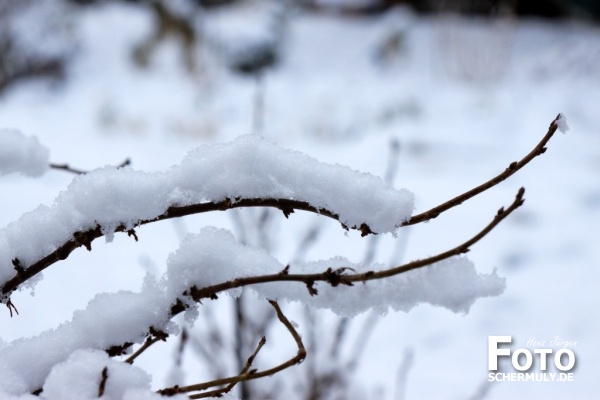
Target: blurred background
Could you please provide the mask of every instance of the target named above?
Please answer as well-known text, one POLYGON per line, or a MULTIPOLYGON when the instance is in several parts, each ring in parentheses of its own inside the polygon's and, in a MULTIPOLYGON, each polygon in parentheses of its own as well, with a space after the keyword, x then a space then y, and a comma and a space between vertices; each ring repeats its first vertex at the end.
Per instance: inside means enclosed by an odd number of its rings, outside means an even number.
MULTIPOLYGON (((139 289, 146 273, 160 277, 182 238, 208 224, 230 228, 241 242, 265 248, 283 263, 318 260, 340 255, 357 262, 396 265, 443 251, 468 239, 489 222, 499 207, 509 205, 520 186, 526 186, 526 204, 468 253, 482 274, 496 270, 508 280, 503 296, 479 300, 466 316, 424 305, 408 313, 365 314, 351 320, 289 303, 284 310, 302 334, 310 354, 303 364, 271 378, 236 387, 235 394, 245 399, 463 399, 594 398, 600 387, 596 375, 600 370, 599 325, 595 313, 599 303, 600 221, 600 3, 589 0, 508 1, 248 0, 95 1, 91 0, 0 0, 0 128, 13 128, 37 137, 49 148, 52 162, 88 170, 130 159, 132 168, 158 172, 180 162, 188 150, 202 144, 227 141, 239 135, 254 134, 330 163, 339 163, 383 177, 388 184, 415 192, 417 212, 424 211, 492 177, 533 149, 559 111, 566 115, 571 130, 552 139, 547 152, 509 180, 428 223, 400 230, 397 236, 364 238, 318 216, 297 212, 287 221, 279 211, 237 210, 158 223, 139 229, 139 243, 117 235, 112 243, 94 242, 93 253, 81 249, 44 273, 44 280, 12 297, 21 315, 11 319, 6 312, 0 335, 4 342, 34 335, 70 319, 73 311, 84 307, 96 293, 139 289), (487 335, 512 335, 514 348, 527 347, 528 339, 577 341, 574 383, 487 383, 487 335)), ((268 342, 254 365, 264 369, 295 354, 294 342, 278 324, 270 308, 247 291, 238 300, 226 296, 202 306, 193 328, 180 320, 184 333, 148 351, 138 362, 153 376, 154 388, 195 383, 236 373, 265 333, 268 342)), ((11 175, 0 178, 0 225, 5 226, 40 204, 50 204, 74 177, 65 171, 52 171, 37 180, 11 175)))

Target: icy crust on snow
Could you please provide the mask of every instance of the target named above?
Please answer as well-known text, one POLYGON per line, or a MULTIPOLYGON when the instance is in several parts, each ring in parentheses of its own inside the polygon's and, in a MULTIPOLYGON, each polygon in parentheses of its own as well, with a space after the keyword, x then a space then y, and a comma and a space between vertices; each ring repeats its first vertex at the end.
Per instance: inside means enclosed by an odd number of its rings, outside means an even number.
POLYGON ((25 269, 72 238, 74 232, 95 228, 99 224, 110 241, 113 230, 121 224, 131 228, 143 219, 151 219, 164 213, 169 206, 182 206, 196 203, 241 198, 280 198, 305 201, 320 209, 326 209, 339 215, 339 221, 351 227, 366 223, 372 231, 380 233, 394 231, 413 212, 413 194, 405 190, 396 190, 385 185, 380 178, 342 166, 325 164, 298 152, 282 149, 257 136, 243 136, 227 144, 205 145, 191 151, 180 164, 164 172, 149 173, 122 168, 106 167, 75 178, 66 191, 60 193, 52 206, 41 206, 0 230, 0 285, 15 275, 12 260, 17 258, 25 269))
POLYGON ((49 168, 49 152, 47 148, 40 144, 36 137, 29 137, 16 130, 0 129, 0 175, 4 175, 12 173, 19 173, 33 177, 39 176, 46 172, 49 168))

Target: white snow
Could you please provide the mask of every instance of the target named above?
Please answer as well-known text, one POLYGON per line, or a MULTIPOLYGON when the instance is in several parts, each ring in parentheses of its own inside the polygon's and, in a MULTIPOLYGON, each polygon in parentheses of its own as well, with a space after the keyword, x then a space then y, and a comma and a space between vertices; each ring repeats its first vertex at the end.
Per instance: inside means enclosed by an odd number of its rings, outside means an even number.
POLYGON ((17 172, 32 177, 40 176, 49 169, 49 151, 45 146, 41 145, 38 139, 32 136, 26 136, 16 130, 0 129, 0 175, 4 175, 17 172))
MULTIPOLYGON (((497 275, 495 271, 490 274, 478 274, 473 263, 464 257, 455 257, 427 267, 407 272, 385 279, 369 281, 365 283, 356 283, 352 286, 339 285, 335 288, 324 282, 314 284, 319 294, 311 297, 306 288, 296 283, 287 282, 275 285, 263 284, 254 290, 266 298, 274 298, 292 301, 297 300, 314 307, 329 309, 341 316, 352 317, 371 309, 385 315, 390 310, 407 312, 420 304, 429 304, 445 308, 456 313, 468 313, 470 307, 477 299, 502 294, 505 288, 505 279, 497 275)), ((320 261, 302 265, 291 265, 290 273, 297 274, 320 273, 329 268, 353 268, 345 272, 349 274, 384 269, 384 265, 375 265, 367 267, 357 265, 342 257, 320 261)))
POLYGON ((557 120, 558 129, 564 134, 565 133, 569 130, 569 126, 568 125, 566 116, 564 114, 560 113, 557 120))
MULTIPOLYGON (((3 399, 26 400, 36 399, 57 400, 90 400, 99 398, 99 387, 102 380, 103 371, 106 367, 106 376, 102 398, 109 400, 158 400, 164 398, 150 388, 151 377, 138 367, 110 358, 104 351, 88 349, 74 351, 65 361, 57 363, 51 371, 43 385, 41 394, 37 396, 26 394, 17 395, 11 393, 16 379, 21 377, 3 375, 0 381, 0 394, 3 399), (12 384, 7 386, 8 381, 12 384)), ((35 370, 35 359, 24 354, 24 362, 31 362, 30 367, 35 370)), ((189 398, 182 394, 170 398, 182 400, 189 398)))
MULTIPOLYGON (((32 391, 41 386, 49 389, 49 398, 60 398, 73 386, 71 382, 81 381, 80 385, 74 385, 74 394, 66 399, 87 398, 97 389, 97 378, 106 362, 106 354, 96 352, 91 356, 85 349, 101 350, 126 343, 141 343, 150 328, 170 333, 179 333, 170 321, 169 309, 179 298, 193 309, 198 306, 182 294, 193 286, 201 288, 238 278, 274 274, 283 270, 284 266, 263 250, 236 243, 234 235, 225 230, 206 226, 198 235, 189 235, 178 250, 169 257, 167 274, 158 282, 147 276, 140 293, 124 292, 99 294, 90 302, 85 310, 76 311, 71 321, 32 338, 18 340, 0 349, 0 393, 19 394, 32 391)), ((315 284, 320 294, 313 296, 309 295, 305 284, 297 282, 274 282, 249 287, 264 297, 275 300, 299 301, 317 308, 328 308, 343 316, 354 316, 371 308, 385 314, 389 309, 407 311, 422 303, 444 307, 452 311, 466 313, 477 298, 500 295, 505 287, 504 279, 494 274, 477 274, 472 263, 463 257, 456 257, 421 269, 407 272, 392 278, 359 283, 351 287, 333 287, 324 283, 315 284)), ((143 384, 148 380, 138 369, 131 369, 116 361, 111 361, 109 373, 117 377, 108 381, 115 386, 108 398, 120 399, 125 390, 143 384)), ((368 270, 339 257, 334 259, 291 266, 290 273, 320 273, 329 268, 351 268, 358 273, 368 270)))
POLYGON ((179 166, 175 166, 163 173, 149 173, 122 168, 106 167, 75 178, 66 191, 60 193, 52 206, 41 206, 0 230, 0 283, 14 276, 13 259, 18 259, 25 269, 72 238, 73 233, 93 228, 99 224, 110 241, 115 228, 122 224, 129 228, 134 227, 141 220, 154 218, 162 214, 171 206, 183 206, 204 202, 256 198, 292 199, 306 202, 319 209, 326 209, 339 215, 340 222, 350 227, 358 227, 365 222, 375 233, 392 232, 411 215, 413 208, 413 195, 406 190, 396 190, 386 186, 380 178, 337 165, 327 165, 300 153, 282 149, 257 136, 248 135, 239 138, 228 144, 204 145, 190 152, 179 166))
POLYGON ((129 342, 140 343, 151 326, 164 331, 171 330, 168 320, 168 305, 172 304, 165 297, 164 291, 159 290, 155 283, 147 281, 140 295, 125 291, 116 293, 98 295, 90 302, 85 310, 76 311, 71 321, 64 323, 55 329, 46 331, 32 338, 18 340, 0 349, 0 391, 15 394, 30 392, 42 386, 48 375, 56 365, 64 361, 77 350, 84 349, 104 350, 112 346, 129 342), (103 325, 97 325, 101 320, 103 325))
MULTIPOLYGON (((434 19, 410 14, 400 29, 375 16, 369 18, 292 14, 280 64, 262 78, 264 137, 332 164, 339 163, 377 175, 386 170, 386 149, 392 139, 400 143, 399 168, 393 187, 409 187, 416 195, 419 212, 490 178, 511 161, 524 156, 537 142, 559 110, 570 116, 567 124, 580 134, 553 137, 548 151, 509 180, 427 224, 398 231, 398 239, 380 234, 376 262, 417 259, 454 246, 484 226, 497 208, 508 203, 520 185, 527 187, 526 204, 471 250, 469 257, 480 271, 477 279, 468 260, 461 257, 436 266, 440 279, 447 270, 480 284, 478 293, 496 294, 503 282, 492 271, 507 277, 504 295, 477 302, 462 316, 472 294, 457 280, 440 282, 457 300, 439 299, 433 288, 425 288, 430 303, 442 302, 460 313, 450 313, 440 307, 419 306, 408 313, 389 313, 377 322, 354 377, 355 384, 380 399, 396 398, 397 368, 408 351, 414 358, 406 377, 405 398, 474 398, 485 391, 485 399, 526 398, 586 398, 596 391, 600 357, 597 341, 600 327, 590 307, 598 298, 598 220, 600 211, 598 86, 599 82, 599 27, 578 22, 550 22, 523 19, 481 36, 469 34, 486 28, 463 19, 447 26, 434 19), (525 347, 530 335, 545 341, 555 336, 578 341, 575 381, 559 385, 541 382, 485 386, 487 335, 512 334, 517 347, 525 347), (376 50, 390 44, 395 31, 401 32, 385 63, 374 61, 376 50)), ((51 149, 53 159, 88 170, 130 157, 135 168, 148 172, 102 169, 72 187, 113 188, 108 198, 117 214, 132 216, 121 198, 130 198, 126 183, 135 181, 133 192, 141 192, 157 175, 174 176, 169 169, 191 148, 203 143, 228 141, 251 130, 257 81, 229 74, 224 66, 204 63, 193 79, 182 73, 176 39, 162 43, 148 71, 131 67, 130 50, 151 32, 151 14, 132 4, 113 3, 78 9, 73 38, 80 33, 82 51, 69 66, 68 77, 58 91, 41 82, 17 84, 2 93, 0 126, 15 127, 34 136, 51 149)), ((20 315, 10 319, 6 310, 2 318, 2 353, 12 368, 2 367, 2 392, 2 399, 35 399, 25 388, 31 372, 41 385, 52 372, 52 356, 58 369, 77 349, 98 364, 97 348, 108 334, 92 325, 93 317, 105 320, 124 303, 134 305, 155 287, 156 309, 171 300, 163 281, 148 278, 140 292, 143 271, 138 260, 146 258, 161 275, 170 252, 169 269, 189 250, 176 250, 180 231, 210 233, 199 229, 208 225, 231 228, 228 214, 215 213, 184 219, 175 234, 168 224, 153 224, 141 230, 139 243, 117 236, 112 244, 95 243, 93 252, 78 251, 46 273, 33 298, 26 293, 12 294, 20 315), (56 339, 61 346, 77 335, 73 323, 92 333, 90 340, 54 353, 48 343, 56 339), (89 305, 90 319, 77 311, 99 292, 115 293, 96 297, 89 305), (38 357, 45 370, 37 374, 38 357)), ((62 233, 52 217, 58 191, 70 192, 71 175, 56 170, 39 179, 26 179, 16 173, 1 177, 0 226, 19 220, 19 227, 5 227, 0 236, 3 278, 15 273, 9 260, 14 248, 25 254, 52 252, 54 245, 40 238, 69 238, 73 221, 88 224, 87 216, 109 212, 100 199, 64 215, 71 226, 62 233), (44 203, 30 218, 22 215, 44 203)), ((246 238, 257 244, 268 230, 269 254, 232 244, 240 254, 253 255, 273 270, 295 258, 297 242, 319 216, 295 214, 286 221, 281 214, 268 220, 264 231, 247 231, 246 238)), ((306 260, 327 260, 334 265, 360 265, 366 242, 353 232, 347 237, 326 223, 312 247, 300 255, 306 260)), ((139 358, 155 387, 163 387, 175 339, 139 358)), ((115 335, 141 340, 138 325, 167 323, 165 314, 143 314, 122 328, 123 315, 115 314, 115 335)), ((64 52, 50 43, 57 35, 44 35, 37 24, 25 20, 21 27, 34 34, 19 43, 64 52)), ((206 304, 226 333, 232 318, 228 295, 206 304)), ((286 316, 298 321, 304 338, 310 333, 294 305, 286 305, 286 316)), ((158 399, 142 387, 126 394, 128 400, 158 399)), ((330 322, 321 333, 331 339, 335 318, 324 311, 318 321, 330 322)), ((162 197, 179 200, 190 194, 167 185, 162 197)), ((259 356, 268 364, 282 355, 266 346, 259 356)), ((151 214, 160 208, 146 196, 139 206, 151 214)), ((322 261, 293 265, 291 270, 320 269, 322 261)), ((267 32, 250 21, 230 37, 253 30, 267 32)), ((192 350, 180 368, 196 372, 192 350)), ((302 301, 318 301, 329 293, 325 284, 316 284, 320 295, 302 301)), ((342 289, 369 292, 372 283, 342 289)), ((290 375, 277 375, 269 381, 284 385, 290 375)), ((290 350, 289 334, 285 331, 285 343, 276 349, 290 350)), ((222 25, 224 41, 232 25, 228 21, 222 25)), ((228 233, 215 230, 208 237, 229 237, 228 233)), ((233 273, 228 267, 208 280, 233 273)), ((185 317, 192 321, 199 314, 191 308, 185 317)), ((429 276, 435 268, 414 271, 429 276)), ((355 312, 355 303, 340 312, 355 312)), ((307 362, 288 371, 303 371, 307 362)), ((202 325, 199 319, 194 329, 198 334, 202 325)), ((351 322, 360 325, 361 314, 351 322)), ((186 374, 187 383, 198 382, 186 374)), ((269 333, 269 344, 278 339, 269 333)))
POLYGON ((98 350, 80 350, 72 353, 65 362, 56 365, 52 370, 43 386, 43 398, 71 400, 90 400, 98 398, 98 389, 101 379, 103 369, 107 367, 105 388, 102 398, 118 400, 124 399, 125 392, 135 390, 150 390, 150 376, 138 368, 122 362, 110 359, 105 352, 98 350))
MULTIPOLYGON (((389 279, 375 280, 350 286, 341 285, 335 288, 324 282, 317 283, 315 287, 319 294, 312 297, 303 283, 293 282, 266 283, 249 287, 268 299, 298 301, 319 308, 328 308, 340 315, 351 317, 370 309, 375 309, 385 314, 390 308, 397 311, 408 311, 422 302, 444 307, 452 311, 466 313, 477 298, 500 295, 505 287, 505 281, 494 273, 478 275, 473 264, 464 257, 456 257, 427 267, 401 274, 389 279)), ((238 278, 275 274, 283 270, 284 266, 267 254, 265 250, 253 248, 239 244, 231 233, 225 230, 206 227, 197 235, 189 235, 179 249, 169 257, 167 277, 169 298, 175 298, 192 286, 201 288, 238 278)), ((289 274, 311 274, 324 272, 328 269, 349 268, 348 274, 384 269, 384 265, 360 266, 342 257, 290 266, 289 274)))

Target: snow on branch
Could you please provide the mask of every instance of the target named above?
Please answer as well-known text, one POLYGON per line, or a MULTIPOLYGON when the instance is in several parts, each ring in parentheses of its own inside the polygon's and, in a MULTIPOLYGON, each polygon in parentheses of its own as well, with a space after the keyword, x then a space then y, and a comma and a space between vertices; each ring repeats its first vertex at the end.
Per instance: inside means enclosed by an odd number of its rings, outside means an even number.
MULTIPOLYGON (((178 331, 170 319, 175 315, 185 311, 187 321, 195 318, 197 305, 203 298, 217 298, 217 294, 226 291, 238 296, 242 287, 249 286, 264 297, 274 300, 301 301, 318 308, 328 308, 341 315, 352 316, 369 309, 385 312, 389 309, 408 311, 420 303, 430 303, 457 312, 466 312, 477 298, 501 295, 505 286, 504 279, 494 274, 478 275, 472 263, 463 257, 452 257, 468 252, 470 247, 481 239, 523 203, 523 190, 520 190, 512 204, 505 209, 501 208, 490 223, 480 232, 459 246, 434 256, 389 269, 374 270, 366 269, 341 258, 286 267, 270 256, 264 249, 254 248, 238 243, 229 231, 212 227, 203 228, 199 234, 188 236, 179 249, 168 258, 168 270, 159 282, 147 277, 139 294, 125 291, 112 294, 99 294, 90 302, 85 310, 75 312, 71 321, 30 339, 19 340, 0 350, 0 392, 15 394, 34 391, 42 386, 56 365, 62 365, 70 355, 85 349, 105 350, 110 355, 122 355, 135 343, 142 343, 147 336, 165 337, 178 331)), ((298 360, 290 361, 291 365, 303 358, 304 353, 300 351, 298 360)))
POLYGON ((284 267, 259 249, 253 249, 236 243, 232 235, 226 231, 206 228, 198 235, 188 237, 177 252, 170 256, 167 277, 170 288, 176 288, 172 296, 182 292, 193 301, 179 297, 179 306, 172 310, 180 311, 207 298, 216 298, 217 293, 228 290, 235 290, 245 286, 250 286, 265 298, 293 301, 301 301, 314 307, 327 308, 343 316, 353 316, 370 309, 375 309, 386 313, 389 309, 407 311, 422 303, 444 307, 455 312, 467 312, 477 298, 501 295, 505 286, 504 280, 494 273, 487 275, 477 275, 473 264, 464 257, 455 257, 468 252, 472 246, 484 237, 509 215, 524 203, 522 188, 509 207, 499 209, 493 220, 476 235, 456 247, 433 256, 388 269, 382 268, 378 270, 354 264, 341 257, 323 261, 284 267), (220 251, 211 254, 210 248, 218 247, 220 251), (205 273, 206 266, 211 272, 205 273), (268 283, 279 282, 275 286, 268 283), (202 272, 197 271, 200 265, 202 272), (325 285, 317 285, 320 281, 325 285), (354 285, 359 282, 366 284, 354 285))
POLYGON ((558 128, 563 134, 567 132, 570 129, 568 125, 566 116, 564 114, 560 113, 556 119, 555 122, 558 128))
POLYGON ((398 228, 413 212, 413 195, 406 190, 395 190, 385 185, 380 178, 342 166, 325 164, 300 153, 281 149, 257 136, 245 136, 228 143, 200 147, 190 152, 179 165, 161 173, 150 173, 112 167, 107 167, 76 177, 65 192, 60 193, 52 206, 41 206, 23 216, 0 231, 0 283, 6 301, 8 294, 50 265, 65 258, 75 249, 83 245, 90 250, 92 240, 104 235, 110 240, 114 231, 126 231, 134 236, 133 228, 141 224, 192 213, 246 206, 272 206, 280 208, 286 216, 296 209, 304 209, 334 218, 347 227, 361 230, 363 234, 389 232, 398 228))
MULTIPOLYGON (((8 345, 0 344, 0 394, 20 399, 33 398, 27 393, 40 393, 46 399, 87 398, 159 399, 160 395, 150 391, 148 377, 130 363, 150 345, 178 331, 171 318, 180 313, 189 321, 196 317, 198 304, 206 298, 215 299, 225 291, 236 297, 245 286, 271 301, 281 322, 288 328, 298 346, 297 356, 272 369, 250 375, 243 369, 238 376, 222 380, 224 386, 271 374, 303 360, 305 351, 298 334, 273 301, 299 301, 321 308, 328 308, 341 315, 352 316, 370 309, 386 312, 390 309, 408 311, 422 302, 443 307, 455 312, 467 312, 477 298, 502 294, 506 282, 496 274, 478 274, 472 264, 463 255, 522 204, 524 192, 522 188, 508 207, 499 209, 491 222, 468 240, 442 253, 390 268, 357 265, 343 258, 284 266, 265 251, 238 243, 230 232, 207 226, 196 235, 189 235, 167 261, 167 272, 159 281, 147 276, 139 293, 125 292, 95 295, 85 310, 74 312, 72 320, 32 338, 18 340, 8 345), (122 364, 107 358, 128 353, 137 342, 143 346, 122 364)), ((390 189, 378 178, 339 166, 326 165, 299 153, 280 149, 258 137, 246 136, 227 144, 204 146, 189 153, 181 164, 161 173, 149 173, 109 167, 77 176, 67 190, 59 195, 52 206, 41 206, 0 231, 0 283, 5 303, 10 306, 10 293, 48 266, 67 257, 74 249, 84 246, 90 250, 93 239, 104 236, 109 240, 115 232, 126 232, 137 239, 134 228, 142 224, 195 213, 243 207, 276 207, 287 216, 297 209, 318 213, 338 221, 345 227, 361 230, 362 234, 392 232, 399 227, 430 219, 501 182, 546 150, 545 145, 564 121, 560 114, 551 124, 547 134, 530 153, 493 179, 439 206, 412 218, 413 196, 407 191, 390 189)), ((217 381, 194 385, 190 391, 204 390, 217 385, 217 381)), ((179 389, 171 388, 176 397, 183 398, 179 389)), ((248 365, 262 346, 260 342, 248 365)))
POLYGON ((297 152, 281 149, 255 136, 240 137, 231 143, 199 147, 188 154, 181 164, 163 173, 148 173, 115 167, 108 167, 77 177, 66 191, 59 195, 52 207, 41 206, 0 231, 0 300, 10 305, 10 293, 24 284, 33 285, 38 274, 51 265, 66 258, 74 249, 84 246, 89 250, 94 239, 104 236, 110 241, 114 232, 125 232, 136 238, 134 227, 161 220, 199 213, 243 207, 276 207, 287 217, 296 210, 310 211, 337 220, 346 228, 357 229, 363 234, 390 232, 400 227, 427 221, 487 190, 508 178, 546 150, 546 145, 562 123, 566 124, 566 118, 560 113, 552 122, 545 136, 525 157, 510 164, 502 173, 474 188, 424 212, 410 217, 413 209, 413 194, 405 190, 395 190, 386 186, 381 179, 340 166, 328 165, 297 152))
POLYGON ((28 137, 16 130, 12 130, 0 129, 0 175, 4 175, 12 173, 19 173, 33 177, 40 176, 48 170, 49 166, 48 160, 49 156, 49 151, 45 146, 41 145, 36 137, 28 137))

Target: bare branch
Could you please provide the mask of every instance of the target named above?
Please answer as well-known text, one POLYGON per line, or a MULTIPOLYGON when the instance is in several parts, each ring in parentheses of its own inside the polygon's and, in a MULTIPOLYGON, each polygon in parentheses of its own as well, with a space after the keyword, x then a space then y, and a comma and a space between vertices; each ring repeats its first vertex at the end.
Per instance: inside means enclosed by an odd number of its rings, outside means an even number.
POLYGON ((163 340, 159 337, 154 336, 150 337, 147 337, 146 340, 142 346, 137 350, 129 357, 125 360, 126 363, 133 364, 134 360, 139 356, 146 350, 151 346, 157 342, 163 340))
POLYGON ((546 134, 530 153, 517 162, 512 162, 504 171, 488 181, 444 203, 424 212, 413 216, 401 225, 404 226, 412 225, 434 219, 442 213, 454 207, 495 186, 508 178, 525 166, 536 157, 543 154, 546 150, 546 145, 555 133, 558 127, 557 122, 560 116, 560 113, 551 123, 546 134))
POLYGON ((380 316, 371 310, 367 318, 362 325, 360 329, 359 334, 355 342, 354 346, 354 350, 352 352, 352 356, 346 364, 346 369, 350 371, 350 372, 354 372, 356 368, 359 364, 359 360, 365 350, 370 337, 376 326, 380 316))
POLYGON ((79 170, 79 169, 72 168, 67 164, 58 164, 50 163, 49 166, 53 169, 64 170, 64 171, 79 175, 87 173, 88 171, 79 170))
MULTIPOLYGON (((90 171, 86 171, 70 167, 69 164, 60 164, 50 163, 49 166, 50 168, 59 170, 63 170, 71 173, 80 175, 88 173, 90 171)), ((121 163, 116 166, 117 168, 121 168, 127 166, 131 164, 131 162, 129 158, 127 158, 121 163)))
POLYGON ((296 355, 285 362, 267 370, 258 372, 250 369, 255 357, 266 342, 264 336, 253 353, 248 359, 242 371, 236 376, 219 379, 199 384, 179 387, 180 386, 159 390, 159 394, 171 396, 179 393, 183 393, 195 391, 203 391, 211 387, 227 385, 226 387, 203 393, 190 396, 191 399, 211 397, 221 395, 231 390, 237 383, 249 380, 257 379, 272 375, 277 373, 292 366, 302 362, 306 356, 306 352, 300 336, 291 323, 285 316, 276 301, 269 300, 269 302, 274 308, 278 318, 281 322, 288 330, 294 339, 298 348, 296 355))
POLYGON ((213 298, 217 293, 227 290, 256 284, 280 281, 291 281, 302 282, 310 288, 318 281, 326 282, 333 286, 342 285, 351 285, 356 282, 365 282, 371 280, 386 278, 429 265, 469 251, 472 246, 484 237, 509 215, 523 204, 524 188, 520 188, 512 204, 507 208, 499 209, 493 220, 483 229, 473 237, 461 244, 451 249, 433 256, 415 261, 392 268, 355 274, 346 274, 346 269, 333 270, 329 269, 325 272, 312 274, 275 274, 242 278, 238 278, 219 284, 202 288, 193 287, 187 292, 196 302, 206 298, 213 298))

